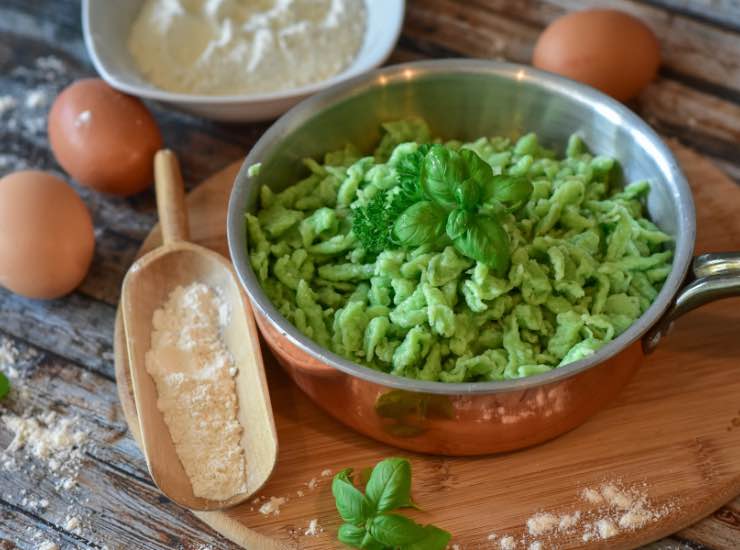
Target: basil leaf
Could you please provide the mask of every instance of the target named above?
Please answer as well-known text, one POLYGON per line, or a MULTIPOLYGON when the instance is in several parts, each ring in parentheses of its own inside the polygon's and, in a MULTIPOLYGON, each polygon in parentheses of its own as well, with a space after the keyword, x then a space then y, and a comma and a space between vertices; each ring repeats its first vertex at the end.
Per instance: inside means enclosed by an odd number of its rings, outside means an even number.
POLYGON ((470 211, 474 210, 478 205, 480 200, 481 190, 479 184, 472 180, 465 180, 455 188, 454 194, 457 204, 464 209, 470 211))
POLYGON ((449 238, 453 240, 459 237, 464 233, 472 218, 472 215, 466 211, 458 208, 452 211, 448 216, 445 229, 449 238))
POLYGON ((378 541, 374 538, 372 536, 369 532, 366 532, 365 536, 361 544, 360 548, 367 550, 389 550, 386 546, 378 541))
POLYGON ((0 371, 0 399, 4 398, 9 394, 10 390, 10 385, 9 381, 5 375, 0 371))
POLYGON ((439 144, 435 144, 431 148, 424 159, 421 175, 421 185, 426 197, 443 207, 451 208, 455 205, 454 191, 457 185, 465 179, 464 164, 458 152, 447 148, 439 144))
POLYGON ((419 525, 409 518, 395 514, 382 514, 374 517, 370 525, 369 530, 372 536, 381 543, 388 546, 395 547, 406 545, 416 542, 424 538, 427 534, 423 526, 419 525))
POLYGON ((377 464, 373 470, 366 486, 366 496, 375 507, 378 512, 384 512, 403 507, 414 506, 410 497, 411 481, 411 466, 407 460, 399 458, 388 458, 377 464))
POLYGON ((345 469, 334 476, 332 484, 332 492, 335 498, 337 510, 342 518, 347 522, 357 525, 364 523, 372 514, 372 507, 370 503, 363 493, 354 487, 349 477, 353 469, 345 469))
POLYGON ((444 550, 447 546, 451 538, 451 534, 448 532, 431 525, 428 525, 424 527, 426 534, 421 540, 402 546, 402 550, 444 550))
POLYGON ((425 156, 432 146, 428 144, 421 144, 415 152, 401 158, 396 167, 396 171, 398 175, 399 186, 409 202, 416 202, 423 199, 421 184, 421 174, 425 156))
POLYGON ((464 255, 493 268, 498 276, 503 276, 509 268, 510 255, 508 235, 499 222, 490 216, 479 215, 472 218, 465 232, 460 236, 453 240, 455 248, 464 255))
POLYGON ((444 228, 447 214, 440 207, 429 201, 423 201, 412 205, 399 216, 393 227, 393 234, 398 244, 408 247, 416 247, 433 241, 444 235, 444 228))
POLYGON ((481 188, 487 185, 493 177, 493 172, 491 166, 474 151, 469 149, 464 148, 460 150, 460 155, 465 166, 465 179, 475 183, 481 188))
POLYGON ((507 205, 521 204, 527 201, 533 190, 532 184, 525 178, 515 176, 501 175, 495 177, 484 190, 483 195, 483 202, 487 202, 495 200, 507 205))
POLYGON ((344 523, 339 528, 337 537, 340 542, 355 548, 360 548, 367 532, 363 527, 359 527, 348 523, 344 523))

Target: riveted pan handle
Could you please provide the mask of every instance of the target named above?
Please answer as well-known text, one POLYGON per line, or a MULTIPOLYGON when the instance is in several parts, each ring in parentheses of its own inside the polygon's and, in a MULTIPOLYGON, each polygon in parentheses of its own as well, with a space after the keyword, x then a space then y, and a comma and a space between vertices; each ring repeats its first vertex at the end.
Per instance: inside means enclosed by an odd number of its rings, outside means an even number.
POLYGON ((688 312, 707 303, 723 298, 740 296, 740 252, 704 254, 693 259, 692 272, 687 279, 686 284, 678 291, 673 304, 664 315, 646 334, 643 338, 643 348, 646 354, 654 350, 660 340, 670 329, 674 320, 688 312))

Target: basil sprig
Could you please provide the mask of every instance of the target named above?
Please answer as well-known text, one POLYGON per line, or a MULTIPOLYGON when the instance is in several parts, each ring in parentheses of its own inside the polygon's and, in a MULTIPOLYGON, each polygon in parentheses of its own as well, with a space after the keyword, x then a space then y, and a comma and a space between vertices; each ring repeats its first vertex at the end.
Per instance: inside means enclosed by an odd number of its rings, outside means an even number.
POLYGON ((411 482, 411 466, 407 460, 399 458, 388 458, 378 463, 373 470, 366 485, 364 494, 353 485, 351 477, 352 469, 345 469, 334 476, 332 488, 338 512, 345 522, 338 530, 338 540, 351 547, 374 550, 443 550, 447 545, 451 537, 450 533, 431 525, 422 526, 407 517, 390 512, 399 508, 416 507, 410 496, 411 482))
POLYGON ((491 167, 476 153, 469 149, 454 150, 438 143, 424 149, 422 162, 418 157, 423 152, 417 151, 413 162, 403 168, 404 197, 417 197, 417 201, 409 206, 396 218, 391 234, 392 240, 402 247, 415 247, 448 239, 461 254, 487 265, 502 276, 508 269, 510 260, 509 238, 506 232, 498 219, 492 215, 481 213, 480 208, 483 204, 499 203, 506 209, 511 210, 519 207, 528 199, 532 191, 532 184, 525 178, 506 175, 494 176, 491 167), (410 166, 418 166, 419 173, 416 179, 411 174, 410 166), (408 187, 418 181, 418 189, 408 187))

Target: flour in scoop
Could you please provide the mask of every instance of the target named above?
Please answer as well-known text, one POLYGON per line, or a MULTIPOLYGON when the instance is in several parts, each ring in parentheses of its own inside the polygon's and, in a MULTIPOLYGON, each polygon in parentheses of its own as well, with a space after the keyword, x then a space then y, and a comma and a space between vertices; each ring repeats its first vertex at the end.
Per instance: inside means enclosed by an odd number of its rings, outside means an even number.
POLYGON ((188 94, 227 95, 265 93, 291 89, 326 80, 347 68, 356 56, 363 42, 366 22, 365 0, 145 0, 129 32, 128 48, 144 77, 163 90, 188 94))
POLYGON ((228 322, 228 306, 218 293, 202 283, 194 283, 186 287, 178 287, 172 292, 163 306, 155 311, 152 324, 151 347, 145 358, 146 369, 155 381, 158 395, 158 407, 163 414, 179 458, 190 480, 196 496, 222 501, 246 490, 246 461, 241 443, 242 428, 238 420, 238 406, 234 376, 234 360, 223 339, 223 331, 228 322))

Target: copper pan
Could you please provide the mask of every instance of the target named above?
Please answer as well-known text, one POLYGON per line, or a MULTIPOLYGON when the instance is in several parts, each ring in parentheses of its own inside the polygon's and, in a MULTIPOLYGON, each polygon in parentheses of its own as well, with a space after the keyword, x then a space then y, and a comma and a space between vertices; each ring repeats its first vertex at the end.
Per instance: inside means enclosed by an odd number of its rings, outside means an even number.
POLYGON ((373 438, 412 451, 451 455, 474 455, 513 450, 545 441, 579 425, 613 398, 623 388, 676 316, 717 298, 740 295, 740 253, 704 255, 694 260, 695 218, 693 201, 687 182, 671 152, 647 124, 621 104, 591 88, 530 67, 497 62, 454 59, 398 65, 359 77, 304 101, 279 119, 254 146, 237 177, 230 200, 227 225, 229 248, 238 275, 252 303, 258 324, 268 345, 295 383, 324 410, 345 424, 373 438), (247 258, 244 212, 255 210, 259 188, 263 183, 278 191, 305 174, 301 158, 320 156, 351 142, 368 150, 379 137, 379 123, 416 114, 428 121, 435 136, 472 140, 482 135, 516 135, 535 130, 543 143, 562 150, 570 133, 579 132, 594 152, 619 158, 626 180, 649 178, 653 184, 647 203, 650 216, 662 229, 675 237, 673 268, 655 302, 628 330, 590 357, 541 375, 510 381, 450 384, 406 379, 369 369, 334 354, 305 337, 276 310, 260 287, 247 258), (246 168, 257 162, 263 163, 259 175, 250 176, 246 168))

